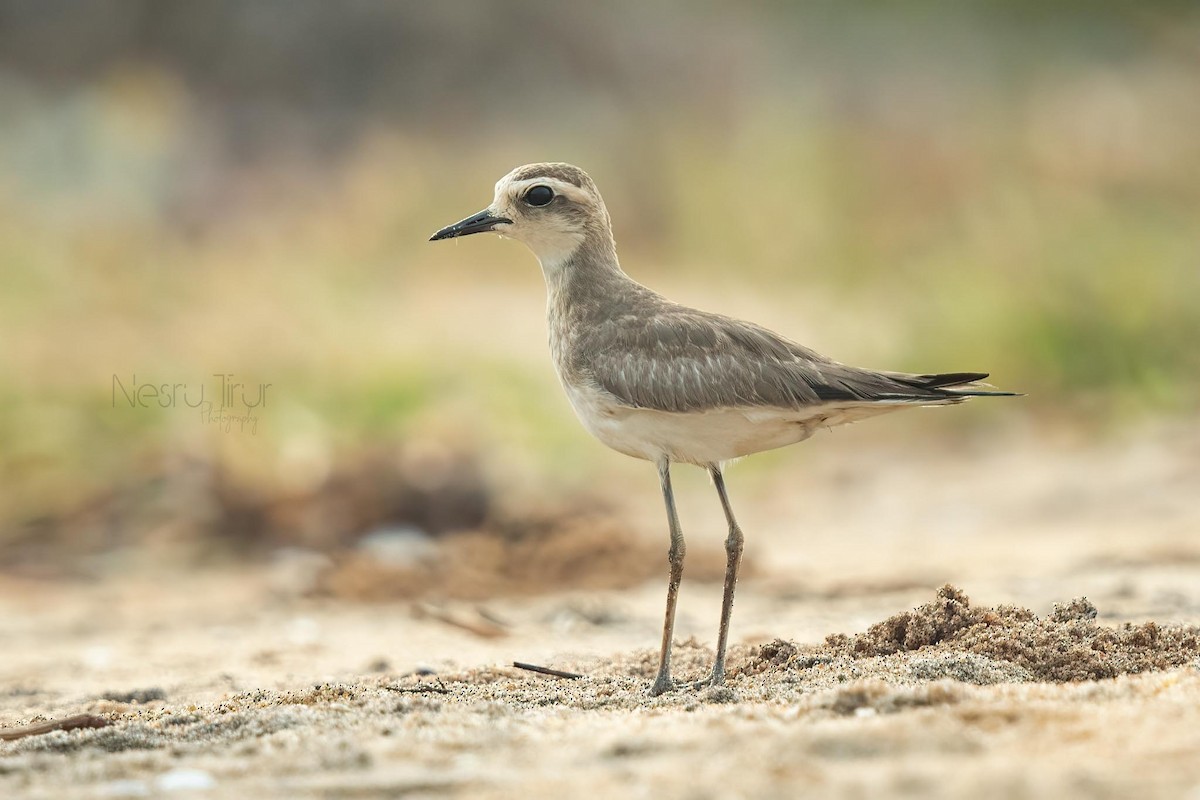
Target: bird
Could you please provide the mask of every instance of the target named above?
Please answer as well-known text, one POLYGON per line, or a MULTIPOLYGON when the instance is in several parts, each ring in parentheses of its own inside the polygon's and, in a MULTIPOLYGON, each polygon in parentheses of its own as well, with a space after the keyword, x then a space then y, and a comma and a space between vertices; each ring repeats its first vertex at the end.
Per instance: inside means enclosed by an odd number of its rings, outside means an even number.
POLYGON ((955 404, 975 396, 1014 396, 982 382, 987 372, 915 374, 869 370, 842 364, 758 325, 677 304, 626 275, 618 260, 610 216, 595 183, 584 170, 567 163, 550 162, 520 165, 495 183, 493 201, 483 210, 435 232, 430 242, 489 232, 524 243, 539 261, 546 285, 549 346, 557 376, 582 426, 610 449, 655 464, 667 515, 669 578, 658 671, 648 693, 655 697, 678 687, 670 672, 676 606, 686 550, 671 483, 671 465, 687 464, 706 469, 716 489, 727 527, 725 577, 716 651, 711 674, 695 686, 723 687, 730 620, 745 538, 730 504, 724 477, 725 466, 741 457, 803 441, 820 430, 907 408, 955 404))

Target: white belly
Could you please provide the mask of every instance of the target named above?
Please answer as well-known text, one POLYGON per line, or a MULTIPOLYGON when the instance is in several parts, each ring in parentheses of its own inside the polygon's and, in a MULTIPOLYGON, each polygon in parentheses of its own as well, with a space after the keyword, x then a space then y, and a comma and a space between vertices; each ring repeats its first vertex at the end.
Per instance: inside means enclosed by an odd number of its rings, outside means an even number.
POLYGON ((608 447, 630 456, 656 462, 665 457, 671 460, 704 466, 723 462, 802 441, 821 428, 842 424, 894 410, 902 406, 875 404, 871 407, 828 404, 800 410, 753 407, 690 413, 675 413, 622 406, 608 394, 597 389, 563 384, 569 400, 585 428, 608 447))

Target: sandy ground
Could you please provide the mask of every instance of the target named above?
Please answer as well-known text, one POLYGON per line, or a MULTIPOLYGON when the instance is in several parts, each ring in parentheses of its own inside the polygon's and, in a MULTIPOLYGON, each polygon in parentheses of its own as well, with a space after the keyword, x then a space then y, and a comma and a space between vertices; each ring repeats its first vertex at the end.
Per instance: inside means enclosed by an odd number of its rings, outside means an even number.
MULTIPOLYGON (((1171 427, 1087 447, 1018 435, 1009 446, 902 454, 900 444, 858 448, 852 433, 843 451, 817 444, 816 457, 780 461, 768 475, 731 483, 747 532, 752 571, 738 588, 728 692, 689 686, 655 699, 644 696, 654 665, 665 579, 618 591, 565 592, 473 602, 442 600, 372 604, 306 596, 283 565, 158 574, 144 569, 88 584, 0 578, 0 729, 88 712, 112 724, 0 742, 0 797, 145 797, 592 796, 609 797, 1200 797, 1200 640, 1191 625, 1200 624, 1200 438, 1188 428, 1171 427), (573 681, 514 669, 520 660, 583 674, 573 681)), ((686 578, 677 629, 677 678, 700 679, 710 662, 721 587, 686 578)), ((684 525, 696 550, 718 546, 723 533, 710 490, 697 475, 679 480, 684 525)), ((629 472, 631 526, 659 536, 653 478, 629 472)))

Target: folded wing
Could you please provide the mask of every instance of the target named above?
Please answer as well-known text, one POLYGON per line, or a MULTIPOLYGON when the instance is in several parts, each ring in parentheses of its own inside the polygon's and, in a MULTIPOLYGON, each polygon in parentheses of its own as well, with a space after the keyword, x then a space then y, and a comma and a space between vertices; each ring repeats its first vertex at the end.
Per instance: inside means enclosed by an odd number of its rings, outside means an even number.
POLYGON ((713 314, 675 307, 634 323, 627 318, 602 321, 590 331, 588 345, 578 351, 590 354, 585 362, 574 365, 580 374, 627 406, 682 413, 716 409, 766 407, 804 409, 812 406, 885 403, 938 404, 958 402, 969 396, 1003 394, 976 383, 987 377, 987 373, 956 373, 921 375, 866 370, 841 364, 758 326, 713 314))

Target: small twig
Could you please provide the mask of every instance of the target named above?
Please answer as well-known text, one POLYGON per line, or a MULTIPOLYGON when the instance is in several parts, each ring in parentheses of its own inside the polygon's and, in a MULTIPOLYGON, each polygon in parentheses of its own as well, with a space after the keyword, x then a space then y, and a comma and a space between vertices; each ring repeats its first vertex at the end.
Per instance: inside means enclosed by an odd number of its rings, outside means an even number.
POLYGON ((110 720, 98 716, 87 714, 81 714, 58 720, 54 720, 6 729, 0 729, 0 741, 10 741, 33 736, 41 735, 58 730, 71 730, 87 728, 103 728, 112 724, 110 720))
POLYGON ((508 632, 502 627, 486 619, 482 619, 478 621, 465 619, 460 616, 439 608, 426 604, 418 604, 413 608, 418 617, 428 617, 466 631, 482 638, 491 639, 507 636, 508 632))
POLYGON ((514 661, 512 665, 517 668, 564 679, 578 679, 584 677, 582 674, 564 671, 537 665, 521 662, 514 661))
POLYGON ((450 690, 439 679, 436 684, 426 682, 411 686, 406 687, 402 686, 393 686, 389 685, 384 687, 387 690, 400 693, 428 693, 449 694, 450 690))

